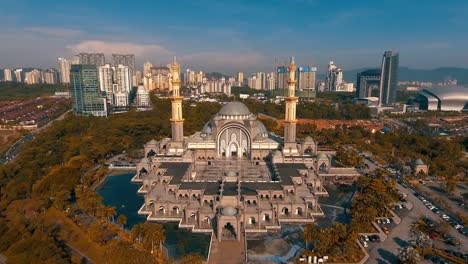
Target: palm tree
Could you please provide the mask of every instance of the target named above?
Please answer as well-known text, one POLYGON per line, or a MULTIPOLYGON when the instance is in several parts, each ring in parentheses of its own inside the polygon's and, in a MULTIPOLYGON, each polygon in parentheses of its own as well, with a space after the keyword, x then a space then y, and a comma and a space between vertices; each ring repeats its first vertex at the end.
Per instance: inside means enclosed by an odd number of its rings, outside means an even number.
POLYGON ((120 214, 117 219, 117 224, 120 225, 123 230, 124 227, 127 223, 127 217, 125 215, 121 214, 120 214))
POLYGON ((105 210, 105 216, 108 222, 110 222, 111 218, 113 223, 114 221, 114 216, 117 214, 116 209, 115 207, 106 207, 105 210))

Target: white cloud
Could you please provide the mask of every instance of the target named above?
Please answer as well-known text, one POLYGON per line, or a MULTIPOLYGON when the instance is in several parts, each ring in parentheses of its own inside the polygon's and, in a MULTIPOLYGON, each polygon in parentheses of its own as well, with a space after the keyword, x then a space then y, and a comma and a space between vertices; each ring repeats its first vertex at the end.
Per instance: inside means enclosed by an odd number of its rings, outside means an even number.
POLYGON ((62 38, 68 37, 72 37, 84 34, 81 30, 65 28, 44 27, 27 27, 29 28, 25 28, 25 31, 37 33, 50 36, 62 38))
POLYGON ((86 40, 73 45, 68 45, 67 49, 75 54, 82 52, 98 52, 106 54, 118 53, 125 54, 134 54, 138 57, 169 56, 171 53, 169 50, 159 45, 151 44, 150 45, 127 42, 119 42, 96 40, 86 40))

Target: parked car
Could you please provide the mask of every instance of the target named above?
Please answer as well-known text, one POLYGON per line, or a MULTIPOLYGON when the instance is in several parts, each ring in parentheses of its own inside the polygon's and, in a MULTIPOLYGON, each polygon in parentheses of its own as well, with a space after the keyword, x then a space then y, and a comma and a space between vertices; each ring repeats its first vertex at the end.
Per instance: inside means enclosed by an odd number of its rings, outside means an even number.
POLYGON ((388 228, 384 227, 382 229, 385 234, 388 234, 389 232, 388 228))

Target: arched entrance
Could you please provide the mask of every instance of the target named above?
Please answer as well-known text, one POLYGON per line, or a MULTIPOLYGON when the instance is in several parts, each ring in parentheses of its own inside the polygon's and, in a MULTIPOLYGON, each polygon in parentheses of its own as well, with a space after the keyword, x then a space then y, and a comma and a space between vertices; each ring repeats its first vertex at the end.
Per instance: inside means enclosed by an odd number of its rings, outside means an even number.
POLYGON ((230 222, 227 222, 224 226, 222 232, 222 239, 225 240, 234 240, 236 239, 236 235, 235 228, 230 222))
POLYGON ((238 147, 236 143, 232 142, 230 146, 229 147, 229 156, 234 157, 238 157, 238 147))

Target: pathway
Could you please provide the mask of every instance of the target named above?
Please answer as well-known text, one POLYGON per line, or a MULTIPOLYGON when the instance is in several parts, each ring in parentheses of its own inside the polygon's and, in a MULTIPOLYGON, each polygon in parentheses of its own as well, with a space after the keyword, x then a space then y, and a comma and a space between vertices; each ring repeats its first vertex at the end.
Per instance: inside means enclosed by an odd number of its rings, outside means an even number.
POLYGON ((219 241, 217 239, 214 235, 211 245, 209 260, 209 264, 216 264, 220 263, 227 264, 236 264, 245 263, 245 259, 244 234, 240 233, 240 241, 235 240, 225 241, 227 240, 219 241))

